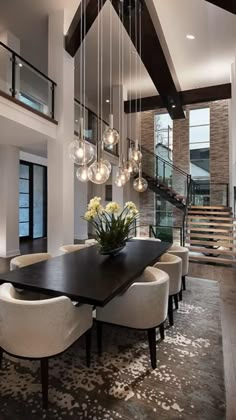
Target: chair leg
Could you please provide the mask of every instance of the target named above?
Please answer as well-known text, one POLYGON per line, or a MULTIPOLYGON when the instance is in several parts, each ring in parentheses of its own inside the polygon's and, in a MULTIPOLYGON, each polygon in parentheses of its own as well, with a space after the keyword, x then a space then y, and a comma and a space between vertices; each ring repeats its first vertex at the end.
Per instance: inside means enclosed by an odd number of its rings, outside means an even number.
POLYGON ((179 301, 182 301, 182 288, 181 291, 179 293, 179 301))
POLYGON ((48 407, 48 358, 44 358, 42 359, 41 360, 41 373, 42 389, 43 407, 45 409, 49 408, 48 407))
POLYGON ((88 368, 90 367, 91 357, 91 328, 86 332, 85 336, 86 344, 86 363, 88 368))
POLYGON ((172 327, 174 325, 173 316, 173 301, 172 296, 169 296, 168 309, 169 322, 172 327))
POLYGON ((164 340, 165 338, 165 336, 164 323, 162 323, 159 328, 160 334, 161 339, 164 340))
POLYGON ((178 300, 178 294, 175 294, 174 297, 175 307, 177 311, 179 309, 178 300))
POLYGON ((186 281, 185 276, 182 276, 182 289, 185 290, 186 290, 186 281))
POLYGON ((0 370, 2 366, 3 350, 0 346, 0 370))
POLYGON ((97 347, 99 356, 103 355, 102 354, 102 338, 103 326, 102 322, 97 321, 96 323, 97 329, 97 347))
POLYGON ((156 369, 156 329, 154 328, 150 328, 152 329, 148 329, 148 335, 149 347, 150 351, 151 365, 153 369, 156 369))

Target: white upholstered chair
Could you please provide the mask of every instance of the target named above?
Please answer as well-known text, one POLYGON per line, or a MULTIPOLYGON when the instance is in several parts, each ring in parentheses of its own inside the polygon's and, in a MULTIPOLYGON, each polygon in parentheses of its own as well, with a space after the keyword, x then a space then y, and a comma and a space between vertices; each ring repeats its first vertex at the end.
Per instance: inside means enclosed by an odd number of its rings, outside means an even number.
POLYGON ((33 301, 26 301, 21 299, 13 285, 9 283, 4 283, 0 288, 0 362, 1 362, 3 351, 17 357, 40 359, 41 363, 42 390, 43 398, 43 407, 47 408, 48 392, 48 358, 64 352, 69 347, 81 336, 86 332, 86 345, 87 363, 89 366, 90 360, 90 342, 91 338, 90 334, 92 325, 92 306, 86 305, 82 305, 75 308, 68 297, 62 296, 45 300, 33 301))
POLYGON ((89 246, 91 245, 89 244, 73 244, 69 245, 64 245, 59 248, 59 250, 63 252, 64 253, 69 253, 81 250, 88 247, 89 246))
POLYGON ((98 244, 98 241, 95 239, 87 239, 86 241, 85 239, 85 244, 90 245, 94 245, 98 244))
POLYGON ((135 329, 147 330, 148 336, 151 360, 151 364, 154 370, 156 367, 156 328, 159 327, 160 329, 161 338, 164 339, 164 323, 167 317, 169 288, 169 276, 164 272, 153 267, 147 267, 141 276, 137 278, 133 284, 122 294, 114 298, 103 308, 97 307, 96 311, 96 315, 98 334, 98 345, 99 353, 101 353, 102 333, 102 323, 109 323, 135 329))
POLYGON ((33 264, 47 260, 51 259, 52 258, 50 254, 48 253, 34 253, 36 254, 31 254, 21 255, 13 258, 10 262, 10 269, 11 271, 33 264))
MULTIPOLYGON (((168 252, 169 253, 173 255, 175 255, 181 258, 182 260, 182 289, 185 290, 186 290, 186 278, 184 278, 188 275, 189 267, 189 252, 188 248, 181 246, 176 245, 172 245, 168 252)), ((182 291, 181 289, 180 296, 180 300, 182 300, 182 291)))
POLYGON ((160 257, 158 262, 153 266, 166 272, 169 276, 169 300, 168 309, 169 321, 171 326, 174 324, 173 319, 173 298, 174 298, 176 309, 178 309, 178 295, 181 290, 182 268, 182 261, 180 257, 166 253, 160 257))

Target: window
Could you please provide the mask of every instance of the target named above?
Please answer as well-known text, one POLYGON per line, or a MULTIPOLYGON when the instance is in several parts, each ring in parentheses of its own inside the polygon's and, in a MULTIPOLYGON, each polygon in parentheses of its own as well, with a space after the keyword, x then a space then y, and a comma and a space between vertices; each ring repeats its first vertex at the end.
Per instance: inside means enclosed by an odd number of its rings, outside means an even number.
POLYGON ((158 114, 156 115, 155 116, 154 122, 155 142, 155 148, 156 154, 157 154, 166 160, 172 161, 173 141, 173 122, 169 115, 170 114, 158 114))
POLYGON ((190 110, 190 125, 189 129, 190 149, 191 174, 194 179, 200 180, 209 179, 210 175, 209 170, 209 159, 210 137, 210 112, 209 108, 200 108, 202 109, 190 110))

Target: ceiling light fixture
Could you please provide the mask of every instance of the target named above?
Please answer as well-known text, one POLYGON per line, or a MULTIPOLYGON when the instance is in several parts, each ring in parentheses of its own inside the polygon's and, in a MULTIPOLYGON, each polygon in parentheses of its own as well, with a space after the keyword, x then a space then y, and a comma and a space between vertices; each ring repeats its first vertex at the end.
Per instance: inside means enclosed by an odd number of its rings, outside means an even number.
POLYGON ((187 34, 186 37, 186 38, 190 40, 194 40, 195 38, 195 36, 191 34, 187 34))
POLYGON ((110 103, 110 100, 108 99, 106 99, 106 103, 110 103))

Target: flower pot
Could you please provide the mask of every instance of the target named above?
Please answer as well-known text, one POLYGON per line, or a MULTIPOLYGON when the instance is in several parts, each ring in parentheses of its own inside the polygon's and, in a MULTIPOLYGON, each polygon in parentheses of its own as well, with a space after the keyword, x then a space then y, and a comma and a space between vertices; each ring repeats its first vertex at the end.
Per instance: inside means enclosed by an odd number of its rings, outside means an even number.
POLYGON ((114 249, 106 250, 105 251, 102 247, 100 250, 100 254, 102 255, 115 256, 117 255, 123 250, 126 245, 126 244, 123 245, 114 249))

